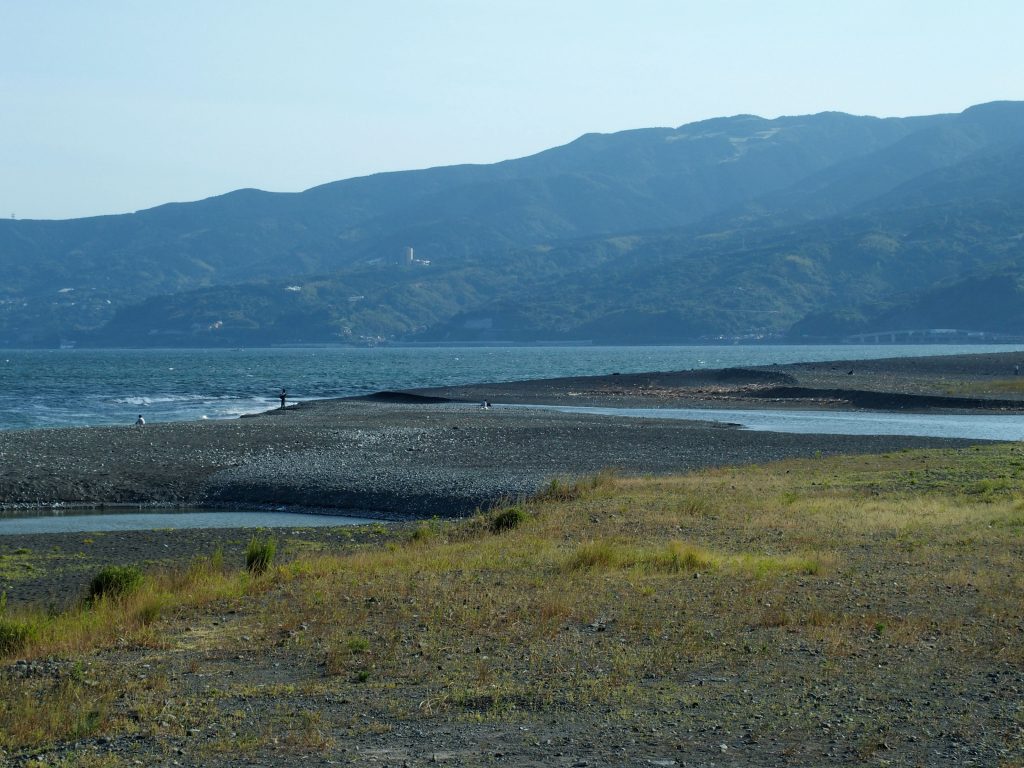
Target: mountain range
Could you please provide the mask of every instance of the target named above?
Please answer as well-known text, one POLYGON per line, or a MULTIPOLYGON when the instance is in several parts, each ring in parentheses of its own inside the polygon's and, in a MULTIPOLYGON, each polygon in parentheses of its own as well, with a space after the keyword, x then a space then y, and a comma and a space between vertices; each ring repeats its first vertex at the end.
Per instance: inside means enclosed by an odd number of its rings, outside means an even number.
POLYGON ((129 214, 75 220, 0 220, 0 346, 54 346, 65 340, 88 346, 190 346, 407 341, 513 341, 585 339, 611 343, 653 343, 742 339, 835 340, 882 331, 967 330, 977 338, 1024 337, 1024 102, 994 102, 953 114, 884 119, 835 113, 768 119, 744 115, 664 128, 589 135, 532 156, 488 165, 466 165, 381 174, 335 182, 293 194, 246 189, 192 203, 175 203, 129 214))

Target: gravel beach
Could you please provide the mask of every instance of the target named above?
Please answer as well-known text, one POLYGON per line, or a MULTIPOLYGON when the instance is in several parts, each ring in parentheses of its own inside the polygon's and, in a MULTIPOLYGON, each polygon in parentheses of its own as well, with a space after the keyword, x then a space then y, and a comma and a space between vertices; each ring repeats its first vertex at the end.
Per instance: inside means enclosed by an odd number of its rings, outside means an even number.
POLYGON ((627 474, 676 472, 700 467, 764 462, 787 457, 878 451, 958 443, 954 441, 909 437, 810 435, 750 432, 703 422, 625 418, 439 403, 415 405, 362 401, 306 402, 289 410, 231 422, 43 430, 0 433, 0 456, 4 465, 0 494, 3 505, 24 507, 109 505, 280 506, 332 509, 393 519, 463 515, 501 499, 532 493, 551 477, 579 475, 613 467, 627 474))
POLYGON ((914 412, 957 411, 963 412, 1020 410, 1024 408, 1024 352, 1004 352, 987 354, 815 362, 778 365, 565 378, 420 389, 415 392, 424 396, 472 402, 520 403, 615 407, 856 409, 914 412))
POLYGON ((314 401, 231 421, 0 432, 0 508, 109 505, 268 506, 336 510, 396 520, 464 515, 499 500, 532 493, 552 477, 581 475, 612 467, 626 474, 679 472, 701 467, 757 463, 792 457, 959 444, 949 440, 911 437, 804 435, 742 431, 722 424, 652 419, 636 419, 524 409, 480 408, 478 402, 615 406, 865 408, 926 411, 943 410, 1003 412, 1024 409, 1020 394, 986 390, 986 383, 1004 381, 1022 355, 1005 354, 808 364, 517 382, 380 394, 368 398, 314 401), (969 385, 969 394, 950 394, 969 385))
MULTIPOLYGON (((1011 354, 847 362, 515 382, 373 395, 368 398, 314 401, 231 421, 0 432, 0 508, 160 506, 312 509, 394 521, 461 516, 504 500, 534 493, 553 477, 571 477, 613 468, 624 474, 683 472, 704 467, 763 463, 791 457, 880 452, 911 448, 965 445, 967 441, 920 437, 808 435, 748 431, 708 422, 613 417, 515 408, 480 409, 478 402, 615 406, 856 408, 854 401, 894 409, 995 411, 1024 407, 1024 402, 984 394, 984 382, 1004 380, 1020 356, 1011 354), (970 382, 972 397, 951 397, 949 391, 970 382)), ((17 582, 0 579, 11 601, 57 602, 81 592, 88 575, 100 564, 114 561, 153 566, 172 565, 248 539, 246 530, 135 532, 86 537, 78 534, 0 535, 0 551, 55 549, 76 560, 65 562, 58 556, 46 573, 21 574, 17 582)), ((306 539, 323 540, 331 534, 310 532, 306 539)))

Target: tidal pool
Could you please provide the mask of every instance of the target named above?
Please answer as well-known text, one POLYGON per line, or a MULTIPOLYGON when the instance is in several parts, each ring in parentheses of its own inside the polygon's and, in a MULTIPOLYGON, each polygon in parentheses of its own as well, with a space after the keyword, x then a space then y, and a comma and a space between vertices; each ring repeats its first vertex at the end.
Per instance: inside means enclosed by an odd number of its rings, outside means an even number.
POLYGON ((620 408, 573 406, 501 405, 500 408, 535 408, 562 412, 627 417, 710 421, 737 425, 748 430, 809 434, 863 435, 894 435, 1005 441, 1024 440, 1024 414, 926 414, 861 411, 809 410, 766 410, 674 408, 620 408))
POLYGON ((191 528, 295 528, 340 526, 378 523, 378 520, 346 516, 265 511, 163 510, 133 510, 129 512, 94 512, 78 510, 42 509, 36 510, 0 513, 0 535, 81 532, 149 530, 191 528))

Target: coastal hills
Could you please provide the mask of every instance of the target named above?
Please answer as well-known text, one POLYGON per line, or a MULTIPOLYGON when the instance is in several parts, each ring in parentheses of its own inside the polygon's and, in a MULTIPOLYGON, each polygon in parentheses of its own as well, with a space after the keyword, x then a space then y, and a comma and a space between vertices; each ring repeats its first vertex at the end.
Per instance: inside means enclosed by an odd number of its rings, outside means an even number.
POLYGON ((242 190, 192 203, 175 203, 129 214, 62 221, 0 220, 0 346, 54 346, 63 340, 90 346, 203 346, 281 343, 370 343, 382 340, 433 341, 590 340, 629 343, 742 339, 837 340, 885 332, 959 329, 979 338, 1024 337, 1024 103, 997 101, 954 114, 883 119, 834 113, 766 119, 743 114, 680 126, 586 135, 564 146, 507 162, 390 173, 340 181, 292 194, 242 190))

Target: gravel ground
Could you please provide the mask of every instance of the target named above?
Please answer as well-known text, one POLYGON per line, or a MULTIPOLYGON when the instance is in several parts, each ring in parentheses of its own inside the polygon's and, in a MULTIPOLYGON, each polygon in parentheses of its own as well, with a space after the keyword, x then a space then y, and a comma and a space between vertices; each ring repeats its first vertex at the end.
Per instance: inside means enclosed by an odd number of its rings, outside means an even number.
POLYGON ((287 507, 359 512, 389 519, 461 516, 505 498, 532 493, 553 477, 581 475, 612 467, 628 474, 678 472, 702 467, 756 463, 815 454, 862 453, 962 443, 929 438, 753 433, 713 423, 636 419, 474 406, 483 399, 498 403, 730 407, 875 408, 926 410, 1020 410, 1024 405, 1021 395, 985 392, 984 383, 1010 377, 1021 354, 1005 354, 802 364, 787 366, 545 380, 380 394, 369 398, 312 402, 233 421, 0 432, 0 508, 127 505, 287 507), (950 395, 970 383, 970 398, 950 395))
MULTIPOLYGON (((774 368, 649 374, 517 383, 377 395, 371 398, 312 402, 233 421, 0 432, 0 508, 144 505, 311 509, 392 520, 461 516, 497 502, 533 493, 553 477, 570 477, 613 467, 626 474, 681 472, 702 467, 762 463, 785 458, 966 444, 962 441, 912 437, 805 435, 745 431, 715 423, 594 416, 517 408, 479 409, 477 401, 611 405, 691 405, 851 407, 828 387, 849 382, 847 362, 774 368), (783 387, 820 392, 817 396, 767 399, 763 393, 783 387)), ((67 534, 0 536, 0 552, 54 552, 46 571, 0 580, 11 601, 62 604, 80 594, 97 567, 114 561, 152 567, 181 563, 223 547, 226 553, 240 552, 248 533, 236 529, 83 535, 67 534)), ((862 391, 890 398, 899 380, 917 395, 940 396, 952 375, 970 381, 1012 370, 1010 358, 979 357, 857 362, 862 391)), ((302 537, 313 541, 332 534, 307 532, 302 537)))
POLYGON ((1018 410, 1024 407, 1024 393, 1006 392, 1006 386, 986 391, 986 385, 1017 379, 1018 370, 1024 370, 1024 353, 1010 352, 988 354, 806 363, 739 368, 645 373, 482 384, 466 386, 415 390, 418 395, 471 402, 522 403, 565 405, 643 407, 864 409, 890 411, 931 411, 1018 410), (961 390, 968 386, 969 397, 961 390))
POLYGON ((143 504, 282 506, 371 511, 392 519, 463 515, 501 499, 532 493, 551 477, 588 474, 610 466, 626 473, 665 473, 709 466, 764 462, 792 456, 883 451, 924 446, 955 445, 956 441, 909 437, 829 436, 756 433, 700 422, 636 419, 499 408, 487 410, 463 404, 429 403, 418 405, 352 400, 314 402, 237 421, 24 431, 0 433, 0 502, 8 506, 143 504))

